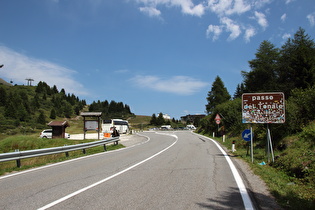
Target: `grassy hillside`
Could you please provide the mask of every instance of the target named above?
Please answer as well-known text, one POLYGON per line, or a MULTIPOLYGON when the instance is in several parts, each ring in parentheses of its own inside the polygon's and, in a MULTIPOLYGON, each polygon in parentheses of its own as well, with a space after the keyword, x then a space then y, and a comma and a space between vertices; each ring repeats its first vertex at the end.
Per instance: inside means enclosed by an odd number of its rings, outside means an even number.
POLYGON ((140 115, 136 115, 136 116, 129 118, 128 119, 129 124, 132 130, 133 129, 143 129, 149 125, 150 123, 151 117, 149 116, 140 115))
POLYGON ((67 128, 67 132, 72 133, 82 133, 83 125, 82 119, 79 115, 81 111, 102 111, 104 116, 110 118, 119 118, 123 119, 127 116, 133 116, 128 105, 121 102, 114 102, 116 101, 93 102, 91 105, 87 106, 85 100, 81 100, 73 94, 68 94, 63 88, 59 91, 56 86, 51 87, 44 82, 39 82, 37 86, 11 86, 0 83, 0 140, 8 136, 21 134, 26 135, 37 135, 42 130, 48 128, 47 123, 54 120, 68 120, 70 124, 70 128, 67 128))

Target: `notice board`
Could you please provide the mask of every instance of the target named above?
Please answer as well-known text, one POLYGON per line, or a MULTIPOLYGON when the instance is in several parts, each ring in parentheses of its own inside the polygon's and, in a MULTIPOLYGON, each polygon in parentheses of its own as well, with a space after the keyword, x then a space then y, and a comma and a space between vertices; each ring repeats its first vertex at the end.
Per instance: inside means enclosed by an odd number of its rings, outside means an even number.
POLYGON ((98 121, 91 120, 87 120, 86 122, 85 120, 85 130, 98 130, 99 126, 98 121))
POLYGON ((285 100, 283 92, 277 92, 275 93, 246 93, 242 95, 242 122, 245 123, 285 123, 285 100))

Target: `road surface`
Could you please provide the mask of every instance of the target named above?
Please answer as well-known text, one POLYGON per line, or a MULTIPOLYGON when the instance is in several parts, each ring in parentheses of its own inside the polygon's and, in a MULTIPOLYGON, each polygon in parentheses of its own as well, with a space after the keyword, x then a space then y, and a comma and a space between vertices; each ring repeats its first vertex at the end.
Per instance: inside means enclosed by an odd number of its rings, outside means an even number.
POLYGON ((246 209, 253 209, 252 203, 242 181, 233 168, 231 169, 227 160, 228 156, 223 154, 216 144, 206 138, 187 131, 178 131, 174 132, 143 132, 147 139, 144 143, 119 150, 107 152, 47 166, 5 176, 0 177, 0 209, 127 209, 246 209))

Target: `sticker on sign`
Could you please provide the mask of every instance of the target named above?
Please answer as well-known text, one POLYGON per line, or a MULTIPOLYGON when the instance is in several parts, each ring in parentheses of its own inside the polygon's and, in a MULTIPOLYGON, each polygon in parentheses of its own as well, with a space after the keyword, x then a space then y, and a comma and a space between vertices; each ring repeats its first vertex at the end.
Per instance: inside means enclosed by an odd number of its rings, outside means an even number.
POLYGON ((246 93, 242 95, 242 122, 245 123, 285 123, 285 101, 284 94, 280 92, 275 93, 246 93))

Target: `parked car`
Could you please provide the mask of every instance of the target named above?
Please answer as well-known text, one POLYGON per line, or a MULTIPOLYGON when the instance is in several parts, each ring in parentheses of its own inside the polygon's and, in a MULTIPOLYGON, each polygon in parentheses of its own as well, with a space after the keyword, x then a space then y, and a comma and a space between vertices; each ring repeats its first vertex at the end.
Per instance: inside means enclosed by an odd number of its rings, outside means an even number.
MULTIPOLYGON (((45 129, 47 130, 43 130, 40 134, 40 138, 52 138, 52 129, 45 129)), ((70 138, 70 134, 69 133, 65 133, 65 138, 70 138)))

